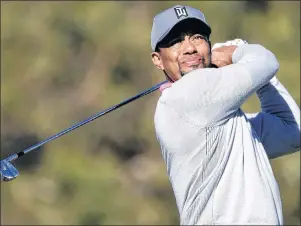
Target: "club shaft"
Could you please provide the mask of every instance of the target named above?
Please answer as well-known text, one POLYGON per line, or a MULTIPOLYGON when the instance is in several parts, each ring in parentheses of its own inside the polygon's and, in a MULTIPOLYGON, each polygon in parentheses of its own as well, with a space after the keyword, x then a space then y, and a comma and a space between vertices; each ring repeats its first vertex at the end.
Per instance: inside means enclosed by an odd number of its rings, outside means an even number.
POLYGON ((24 155, 42 146, 47 143, 60 137, 65 134, 94 120, 98 118, 127 104, 131 102, 155 91, 160 88, 160 86, 167 82, 168 81, 164 81, 154 86, 149 89, 142 92, 138 94, 137 95, 127 99, 118 104, 111 107, 103 111, 98 113, 93 116, 74 125, 40 142, 18 153, 16 153, 4 159, 10 162, 15 160, 24 155))

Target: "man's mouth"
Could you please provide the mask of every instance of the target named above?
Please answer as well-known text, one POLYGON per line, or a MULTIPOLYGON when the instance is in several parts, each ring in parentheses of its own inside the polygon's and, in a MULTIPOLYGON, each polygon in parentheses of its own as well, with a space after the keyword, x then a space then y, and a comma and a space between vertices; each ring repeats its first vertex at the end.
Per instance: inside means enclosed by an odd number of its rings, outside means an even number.
POLYGON ((183 66, 191 67, 192 66, 199 65, 201 61, 199 60, 201 59, 197 59, 193 60, 185 61, 183 64, 183 66))
POLYGON ((181 76, 183 76, 188 73, 199 68, 203 68, 204 66, 204 59, 201 57, 192 57, 188 59, 186 59, 179 64, 179 66, 181 69, 181 76))
POLYGON ((192 58, 185 59, 181 64, 182 67, 191 67, 200 66, 198 65, 202 64, 203 59, 200 57, 190 57, 192 58))

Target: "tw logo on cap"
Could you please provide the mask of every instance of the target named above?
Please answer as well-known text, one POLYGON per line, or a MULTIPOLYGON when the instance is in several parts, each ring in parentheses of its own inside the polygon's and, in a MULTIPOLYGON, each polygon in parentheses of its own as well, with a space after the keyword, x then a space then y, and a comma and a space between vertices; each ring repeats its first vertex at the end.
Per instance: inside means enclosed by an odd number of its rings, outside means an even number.
POLYGON ((183 15, 183 17, 187 17, 188 15, 187 11, 185 7, 175 7, 174 9, 178 19, 182 17, 183 15))

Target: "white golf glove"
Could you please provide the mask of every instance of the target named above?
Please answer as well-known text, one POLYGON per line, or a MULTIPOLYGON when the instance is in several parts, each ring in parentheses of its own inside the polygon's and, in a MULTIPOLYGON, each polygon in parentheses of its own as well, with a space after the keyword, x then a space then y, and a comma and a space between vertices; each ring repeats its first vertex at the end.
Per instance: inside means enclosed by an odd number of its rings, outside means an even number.
POLYGON ((223 43, 215 43, 212 48, 213 51, 216 48, 218 48, 222 46, 227 46, 234 45, 238 46, 244 44, 248 44, 245 40, 239 39, 235 39, 233 40, 229 40, 223 43))

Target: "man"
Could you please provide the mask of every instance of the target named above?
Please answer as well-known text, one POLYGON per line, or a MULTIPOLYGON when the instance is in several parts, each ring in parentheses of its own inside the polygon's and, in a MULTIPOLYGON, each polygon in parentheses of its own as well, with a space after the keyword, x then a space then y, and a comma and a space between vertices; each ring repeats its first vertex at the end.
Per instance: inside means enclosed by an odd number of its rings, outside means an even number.
POLYGON ((279 225, 283 224, 282 208, 278 185, 273 174, 269 159, 278 157, 299 150, 300 146, 300 109, 287 91, 275 76, 279 66, 274 54, 260 45, 247 43, 241 40, 230 41, 224 44, 217 44, 211 53, 211 45, 209 39, 212 30, 207 23, 202 12, 192 7, 178 5, 159 13, 154 19, 151 35, 152 59, 154 65, 162 71, 170 82, 168 86, 162 87, 162 94, 158 102, 155 115, 155 127, 157 136, 167 168, 167 172, 174 192, 180 216, 180 224, 185 225, 200 224, 204 225, 233 224, 244 224, 279 225), (255 114, 245 114, 240 108, 246 99, 255 92, 260 99, 262 111, 255 114))

